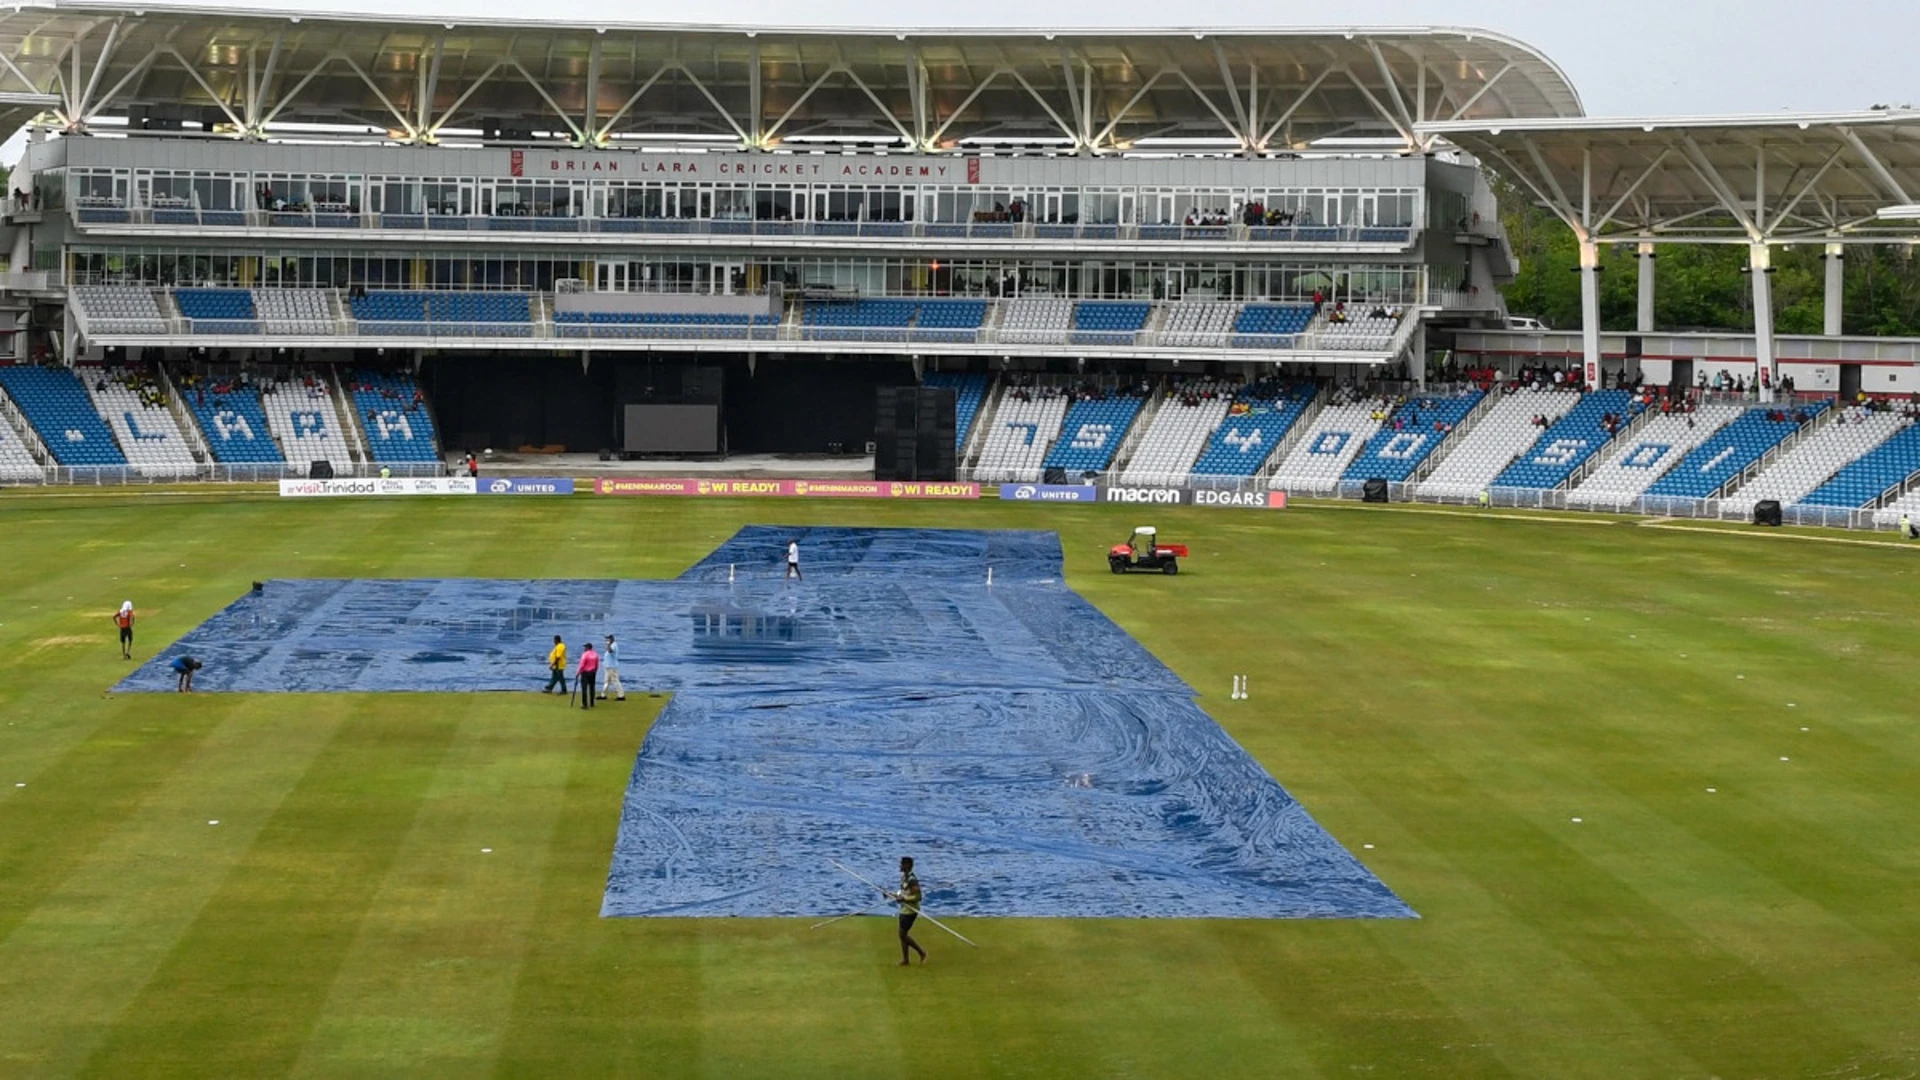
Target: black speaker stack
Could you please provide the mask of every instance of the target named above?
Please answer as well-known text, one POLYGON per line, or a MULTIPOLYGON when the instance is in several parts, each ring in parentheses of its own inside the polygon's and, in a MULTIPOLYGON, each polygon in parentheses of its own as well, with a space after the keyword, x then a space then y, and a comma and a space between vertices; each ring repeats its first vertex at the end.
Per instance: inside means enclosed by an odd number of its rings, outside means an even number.
POLYGON ((900 387, 878 390, 875 417, 875 479, 882 480, 954 481, 957 469, 957 447, 956 392, 946 388, 900 387))

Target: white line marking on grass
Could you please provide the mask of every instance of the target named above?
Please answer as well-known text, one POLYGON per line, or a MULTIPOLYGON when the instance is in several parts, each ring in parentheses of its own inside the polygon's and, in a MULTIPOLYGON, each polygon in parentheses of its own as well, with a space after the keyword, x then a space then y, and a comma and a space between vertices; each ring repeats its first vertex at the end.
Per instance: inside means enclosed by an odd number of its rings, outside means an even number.
POLYGON ((206 823, 210 826, 216 826, 220 824, 219 819, 211 819, 206 823))
POLYGON ((1906 550, 1920 550, 1920 547, 1900 542, 1868 540, 1849 537, 1813 535, 1802 533, 1766 532, 1747 532, 1738 530, 1667 523, 1667 519, 1652 519, 1636 523, 1637 527, 1735 537, 1780 540, 1794 540, 1906 550))
POLYGON ((1580 817, 1572 817, 1570 822, 1577 824, 1582 823, 1583 819, 1580 817))
POLYGON ((1303 510, 1332 509, 1336 510, 1385 513, 1418 514, 1469 518, 1482 520, 1615 526, 1629 524, 1626 520, 1596 516, 1567 517, 1528 513, 1492 513, 1476 510, 1452 510, 1435 507, 1395 504, 1383 507, 1377 504, 1350 503, 1342 502, 1297 501, 1289 503, 1291 508, 1303 510))
POLYGON ((1717 788, 1709 787, 1705 789, 1707 793, 1717 793, 1717 788))

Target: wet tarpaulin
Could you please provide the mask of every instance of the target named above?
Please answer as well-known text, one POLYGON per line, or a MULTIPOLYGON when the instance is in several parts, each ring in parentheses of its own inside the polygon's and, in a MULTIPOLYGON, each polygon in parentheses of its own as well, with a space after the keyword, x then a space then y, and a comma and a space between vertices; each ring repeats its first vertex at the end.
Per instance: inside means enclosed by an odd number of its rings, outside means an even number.
POLYGON ((187 651, 206 662, 197 689, 312 692, 536 690, 546 680, 545 653, 557 632, 573 652, 612 631, 623 641, 621 671, 626 687, 675 691, 641 748, 626 796, 603 908, 605 915, 838 915, 875 898, 828 862, 835 858, 883 882, 901 853, 917 857, 935 913, 1020 916, 1409 917, 1413 913, 1349 854, 1195 704, 1192 690, 1121 629, 1063 584, 1058 538, 1048 533, 750 526, 675 581, 275 581, 236 602, 123 683, 122 690, 170 690, 166 660, 187 651), (781 580, 787 540, 799 539, 805 582, 781 580))

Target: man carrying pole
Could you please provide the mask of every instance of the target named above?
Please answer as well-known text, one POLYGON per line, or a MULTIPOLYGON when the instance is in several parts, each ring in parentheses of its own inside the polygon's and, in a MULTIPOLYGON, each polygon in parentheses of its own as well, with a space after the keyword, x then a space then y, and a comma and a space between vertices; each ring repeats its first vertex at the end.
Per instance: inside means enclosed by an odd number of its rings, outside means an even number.
POLYGON ((911 935, 911 929, 920 914, 919 909, 923 894, 920 883, 913 870, 914 860, 910 857, 902 857, 900 861, 901 884, 899 889, 891 895, 899 904, 898 929, 902 960, 900 966, 909 966, 909 950, 918 953, 922 964, 926 963, 927 953, 911 935))

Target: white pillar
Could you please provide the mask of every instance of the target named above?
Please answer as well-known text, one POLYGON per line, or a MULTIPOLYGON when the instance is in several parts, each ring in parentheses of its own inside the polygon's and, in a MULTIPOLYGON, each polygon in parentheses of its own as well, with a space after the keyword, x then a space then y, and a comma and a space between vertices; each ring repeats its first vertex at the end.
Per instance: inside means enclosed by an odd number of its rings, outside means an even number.
POLYGON ((1760 394, 1761 401, 1773 401, 1773 386, 1778 378, 1774 347, 1774 325, 1771 301, 1770 247, 1763 243, 1750 244, 1750 257, 1749 266, 1752 283, 1756 341, 1756 374, 1764 373, 1765 377, 1760 394))
POLYGON ((1638 247, 1638 307, 1637 330, 1642 334, 1654 332, 1655 324, 1655 269, 1656 259, 1655 244, 1642 242, 1638 247))
POLYGON ((1843 333, 1844 287, 1844 244, 1831 243, 1826 246, 1825 265, 1824 331, 1825 336, 1838 336, 1843 333))
POLYGON ((1582 238, 1579 242, 1582 312, 1582 344, 1585 385, 1590 389, 1599 387, 1601 362, 1600 336, 1601 324, 1599 302, 1599 247, 1593 240, 1582 238))

